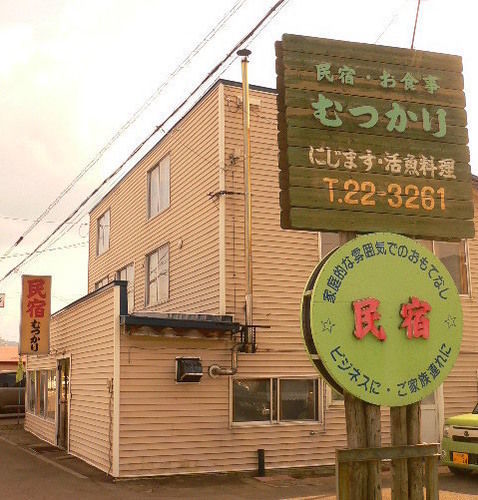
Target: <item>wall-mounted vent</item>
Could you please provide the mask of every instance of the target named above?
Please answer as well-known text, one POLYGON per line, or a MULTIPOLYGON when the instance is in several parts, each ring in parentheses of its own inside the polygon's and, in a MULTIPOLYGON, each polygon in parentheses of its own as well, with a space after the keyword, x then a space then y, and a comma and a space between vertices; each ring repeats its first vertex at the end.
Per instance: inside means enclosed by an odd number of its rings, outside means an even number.
POLYGON ((176 360, 176 382, 199 382, 203 374, 201 359, 197 357, 177 357, 176 360))

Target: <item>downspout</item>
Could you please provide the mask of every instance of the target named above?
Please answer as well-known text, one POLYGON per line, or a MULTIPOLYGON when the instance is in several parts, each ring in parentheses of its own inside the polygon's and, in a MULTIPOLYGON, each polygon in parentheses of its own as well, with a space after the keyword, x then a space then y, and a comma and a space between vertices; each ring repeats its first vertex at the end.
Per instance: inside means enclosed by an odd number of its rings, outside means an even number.
POLYGON ((236 344, 232 347, 231 352, 231 368, 222 367, 216 364, 210 366, 208 371, 209 375, 213 378, 226 375, 226 376, 235 375, 238 369, 238 351, 243 348, 244 348, 244 344, 236 344))

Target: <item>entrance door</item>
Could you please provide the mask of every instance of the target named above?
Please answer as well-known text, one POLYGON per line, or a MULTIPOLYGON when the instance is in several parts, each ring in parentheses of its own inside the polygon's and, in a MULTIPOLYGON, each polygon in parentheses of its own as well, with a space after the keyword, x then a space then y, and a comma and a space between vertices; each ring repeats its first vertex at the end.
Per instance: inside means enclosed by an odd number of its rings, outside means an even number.
POLYGON ((436 393, 434 392, 421 401, 421 438, 422 442, 431 443, 436 443, 440 441, 439 412, 438 401, 437 403, 436 393))
POLYGON ((66 358, 58 360, 58 424, 57 443, 58 447, 68 450, 68 437, 69 415, 70 382, 70 358, 66 358))

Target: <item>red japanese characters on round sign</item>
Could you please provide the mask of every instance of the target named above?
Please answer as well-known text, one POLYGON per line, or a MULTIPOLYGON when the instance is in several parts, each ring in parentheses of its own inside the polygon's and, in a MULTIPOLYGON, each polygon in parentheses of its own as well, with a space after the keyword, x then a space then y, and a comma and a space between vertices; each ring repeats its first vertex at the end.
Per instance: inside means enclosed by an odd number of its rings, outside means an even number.
POLYGON ((461 343, 463 322, 460 298, 452 277, 438 258, 415 240, 391 233, 375 233, 358 237, 332 253, 325 262, 320 264, 309 280, 303 303, 302 327, 309 354, 317 354, 320 363, 314 362, 321 372, 326 371, 336 384, 360 399, 377 405, 400 406, 416 402, 431 393, 445 380, 457 358, 461 343))

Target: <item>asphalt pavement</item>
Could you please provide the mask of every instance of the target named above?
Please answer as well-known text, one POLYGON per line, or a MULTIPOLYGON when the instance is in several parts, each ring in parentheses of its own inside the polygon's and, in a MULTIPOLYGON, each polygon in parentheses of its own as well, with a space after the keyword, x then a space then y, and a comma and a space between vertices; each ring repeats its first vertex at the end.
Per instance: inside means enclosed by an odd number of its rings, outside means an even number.
MULTIPOLYGON (((0 424, 0 499, 5 500, 49 500, 59 498, 66 498, 86 500, 109 499, 121 500, 144 499, 168 499, 229 500, 244 499, 265 500, 292 499, 310 500, 317 499, 324 500, 335 499, 335 478, 331 473, 331 469, 298 470, 271 472, 264 478, 254 478, 252 474, 219 474, 178 476, 115 482, 104 473, 65 453, 46 444, 11 421, 2 420, 0 424)), ((478 473, 468 477, 455 477, 445 468, 440 468, 440 500, 457 499, 461 500, 478 499, 478 473)), ((389 474, 384 472, 383 499, 390 499, 389 474)))

